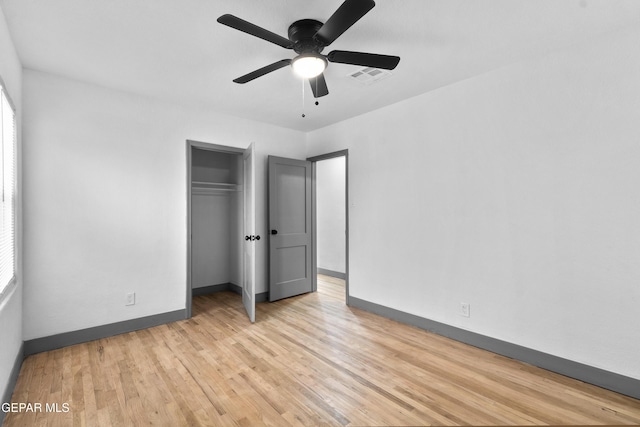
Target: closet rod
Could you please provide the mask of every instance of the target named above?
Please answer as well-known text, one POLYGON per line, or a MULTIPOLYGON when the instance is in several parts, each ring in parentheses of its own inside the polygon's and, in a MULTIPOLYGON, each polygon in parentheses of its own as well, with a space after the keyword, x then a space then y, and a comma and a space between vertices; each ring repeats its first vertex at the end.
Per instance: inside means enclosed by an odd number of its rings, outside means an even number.
POLYGON ((214 188, 210 189, 204 188, 193 188, 191 193, 203 193, 224 192, 237 192, 241 190, 231 189, 218 189, 214 188))
POLYGON ((239 184, 225 183, 210 182, 196 181, 192 181, 192 185, 202 185, 211 186, 230 187, 234 187, 238 185, 239 184))
POLYGON ((213 192, 211 191, 220 192, 229 192, 242 191, 241 185, 235 184, 220 183, 204 182, 198 182, 194 181, 192 184, 192 192, 198 191, 203 192, 213 192))

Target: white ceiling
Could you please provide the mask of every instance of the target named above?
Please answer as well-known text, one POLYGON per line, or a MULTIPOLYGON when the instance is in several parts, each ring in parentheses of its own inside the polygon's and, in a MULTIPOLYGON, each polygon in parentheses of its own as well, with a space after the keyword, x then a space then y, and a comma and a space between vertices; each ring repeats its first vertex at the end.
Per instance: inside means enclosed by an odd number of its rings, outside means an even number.
POLYGON ((301 81, 287 67, 243 85, 232 83, 233 79, 277 60, 293 57, 293 52, 217 23, 219 15, 230 13, 286 37, 288 25, 299 19, 312 18, 325 22, 343 1, 279 0, 275 1, 237 0, 0 0, 11 34, 24 67, 178 103, 200 106, 224 113, 305 131, 316 129, 508 64, 591 39, 602 33, 638 23, 640 19, 640 0, 377 0, 378 5, 323 52, 336 49, 398 55, 402 60, 391 76, 368 87, 346 76, 362 67, 330 63, 325 74, 330 93, 315 106, 308 85, 304 86, 306 101, 303 109, 301 81))

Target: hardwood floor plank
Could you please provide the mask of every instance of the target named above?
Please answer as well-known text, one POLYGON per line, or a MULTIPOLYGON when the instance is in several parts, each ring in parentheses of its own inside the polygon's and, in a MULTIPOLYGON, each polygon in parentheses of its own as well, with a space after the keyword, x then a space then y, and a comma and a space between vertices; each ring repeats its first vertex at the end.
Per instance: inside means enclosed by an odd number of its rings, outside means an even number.
POLYGON ((193 299, 193 318, 28 357, 23 363, 12 402, 69 403, 69 413, 8 413, 4 426, 128 426, 132 425, 193 426, 428 425, 640 424, 640 401, 386 319, 345 305, 345 284, 339 279, 319 275, 318 292, 274 302, 257 304, 257 323, 250 324, 239 296, 227 291, 193 299))

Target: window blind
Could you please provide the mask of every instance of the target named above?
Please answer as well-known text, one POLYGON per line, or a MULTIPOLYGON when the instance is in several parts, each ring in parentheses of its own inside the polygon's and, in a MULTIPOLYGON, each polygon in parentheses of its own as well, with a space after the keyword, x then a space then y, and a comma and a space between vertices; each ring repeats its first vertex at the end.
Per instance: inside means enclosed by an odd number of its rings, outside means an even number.
POLYGON ((14 279, 15 275, 15 157, 16 135, 16 121, 15 112, 3 87, 0 84, 0 100, 1 156, 0 163, 1 193, 1 204, 0 213, 1 217, 0 244, 0 295, 14 279))

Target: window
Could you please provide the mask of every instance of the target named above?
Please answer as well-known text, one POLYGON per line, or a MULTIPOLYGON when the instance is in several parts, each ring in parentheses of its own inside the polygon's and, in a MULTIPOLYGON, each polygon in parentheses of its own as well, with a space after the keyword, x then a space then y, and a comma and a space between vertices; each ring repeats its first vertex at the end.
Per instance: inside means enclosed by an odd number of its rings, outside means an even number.
POLYGON ((0 79, 0 181, 1 200, 0 217, 0 300, 2 296, 15 279, 15 157, 16 135, 16 120, 15 111, 0 79))

